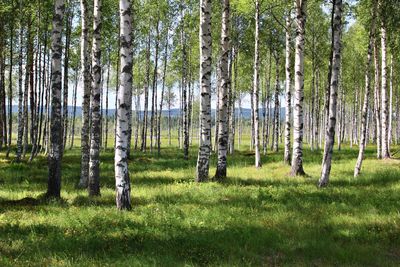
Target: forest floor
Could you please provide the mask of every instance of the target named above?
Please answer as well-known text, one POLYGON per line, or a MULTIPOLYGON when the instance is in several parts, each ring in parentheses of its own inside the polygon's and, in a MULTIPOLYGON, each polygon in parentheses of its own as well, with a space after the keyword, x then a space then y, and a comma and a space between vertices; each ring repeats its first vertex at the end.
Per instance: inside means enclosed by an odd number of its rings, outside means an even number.
MULTIPOLYGON (((62 171, 62 201, 43 201, 40 197, 47 188, 47 161, 45 157, 38 157, 31 163, 12 163, 5 159, 4 151, 0 153, 0 266, 143 266, 154 265, 165 266, 202 265, 237 266, 280 266, 284 265, 309 266, 398 266, 400 259, 400 161, 396 159, 381 161, 375 159, 375 147, 368 147, 362 174, 357 180, 352 177, 358 149, 345 147, 342 151, 335 150, 330 186, 320 190, 316 186, 319 177, 322 152, 305 150, 304 167, 309 176, 301 178, 288 178, 290 168, 282 162, 282 152, 272 153, 262 157, 263 167, 257 170, 253 166, 254 155, 250 152, 242 150, 229 157, 228 178, 225 183, 210 182, 202 184, 194 183, 197 150, 192 148, 189 161, 183 161, 183 153, 175 147, 161 149, 161 157, 155 154, 134 152, 130 163, 133 211, 122 212, 116 211, 114 198, 113 151, 102 152, 101 173, 101 197, 89 199, 85 190, 76 189, 80 173, 80 152, 78 148, 67 151, 64 157, 62 171)), ((210 175, 215 173, 215 156, 213 154, 210 175)))

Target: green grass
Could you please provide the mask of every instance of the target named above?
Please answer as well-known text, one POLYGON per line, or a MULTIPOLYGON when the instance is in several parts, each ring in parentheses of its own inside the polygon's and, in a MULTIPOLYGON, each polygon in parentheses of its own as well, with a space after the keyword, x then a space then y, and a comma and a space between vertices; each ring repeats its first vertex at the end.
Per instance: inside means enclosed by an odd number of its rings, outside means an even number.
MULTIPOLYGON (((0 155, 0 266, 144 266, 153 265, 170 266, 197 265, 248 266, 288 266, 397 266, 400 260, 400 165, 398 160, 379 161, 375 159, 374 147, 368 148, 362 174, 358 179, 351 178, 358 149, 345 147, 340 153, 335 149, 331 183, 327 189, 318 189, 316 185, 320 172, 321 152, 305 151, 304 166, 308 176, 303 178, 288 178, 289 167, 282 163, 282 152, 262 157, 263 167, 258 170, 253 167, 253 153, 244 150, 236 151, 235 156, 229 156, 228 180, 221 184, 212 182, 201 184, 193 183, 196 160, 196 149, 192 148, 189 161, 183 161, 183 152, 174 147, 163 148, 160 158, 155 154, 134 152, 130 164, 133 210, 129 212, 118 212, 114 206, 113 152, 102 152, 101 175, 101 197, 89 199, 85 190, 76 189, 80 171, 80 156, 79 149, 68 150, 64 157, 62 177, 62 200, 48 202, 41 200, 40 196, 46 190, 47 162, 45 157, 36 158, 33 163, 12 163, 5 159, 4 150, 0 155)), ((216 161, 213 154, 210 174, 214 174, 216 161)))

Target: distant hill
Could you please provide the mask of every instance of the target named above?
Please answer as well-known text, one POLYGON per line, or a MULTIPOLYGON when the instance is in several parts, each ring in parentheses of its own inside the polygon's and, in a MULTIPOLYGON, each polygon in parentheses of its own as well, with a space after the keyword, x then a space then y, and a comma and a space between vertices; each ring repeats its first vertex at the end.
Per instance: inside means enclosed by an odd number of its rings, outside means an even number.
MULTIPOLYGON (((246 119, 250 119, 251 115, 251 109, 247 108, 242 108, 243 116, 246 119)), ((180 113, 180 109, 174 108, 175 109, 171 109, 171 117, 178 117, 180 113)), ((76 108, 76 117, 81 117, 82 115, 82 107, 78 106, 76 108)), ((18 107, 17 105, 13 105, 12 108, 12 112, 15 114, 19 113, 18 112, 18 107)), ((284 119, 285 115, 285 108, 281 106, 281 119, 284 119)), ((115 113, 115 109, 109 109, 108 113, 110 117, 113 117, 115 113)), ((69 114, 72 115, 73 113, 73 107, 69 105, 68 110, 69 114)), ((167 116, 168 114, 168 110, 163 109, 163 116, 167 116)), ((212 109, 212 117, 216 116, 215 115, 215 109, 212 109)), ((237 117, 239 114, 239 109, 237 108, 235 112, 237 117)), ((262 115, 262 109, 259 109, 259 113, 261 117, 262 115)), ((272 117, 273 111, 273 107, 270 111, 272 117)), ((140 113, 142 117, 143 115, 144 111, 141 111, 140 113)), ((105 110, 103 110, 103 111, 105 115, 105 110)))

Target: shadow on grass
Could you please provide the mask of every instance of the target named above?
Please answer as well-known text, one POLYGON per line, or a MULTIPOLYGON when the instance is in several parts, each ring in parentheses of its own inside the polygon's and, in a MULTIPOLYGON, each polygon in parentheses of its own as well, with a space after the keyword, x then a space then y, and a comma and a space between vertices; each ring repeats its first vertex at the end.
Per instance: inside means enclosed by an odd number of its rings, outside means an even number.
MULTIPOLYGON (((112 208, 116 207, 116 201, 114 197, 94 197, 96 198, 85 196, 79 196, 75 197, 71 204, 71 206, 78 207, 89 207, 93 206, 102 207, 108 207, 112 208)), ((135 196, 131 196, 131 201, 132 205, 136 207, 139 206, 143 206, 149 204, 149 201, 144 198, 140 198, 135 196)))
POLYGON ((384 223, 367 223, 359 225, 343 224, 331 224, 328 217, 320 217, 320 221, 312 223, 311 225, 295 223, 291 220, 303 218, 299 213, 285 221, 277 221, 268 227, 227 223, 218 227, 211 225, 186 227, 174 221, 159 222, 155 221, 140 222, 132 219, 119 219, 95 216, 77 225, 63 227, 40 223, 27 226, 20 224, 8 225, 0 225, 0 240, 20 240, 23 251, 3 241, 0 247, 1 254, 12 259, 31 260, 34 255, 36 260, 45 260, 49 257, 63 258, 71 260, 70 264, 82 264, 82 260, 107 264, 133 265, 137 263, 168 266, 187 265, 214 265, 279 266, 285 263, 299 264, 307 262, 317 266, 344 264, 349 265, 359 264, 378 265, 398 260, 398 254, 387 255, 391 247, 395 252, 399 244, 378 243, 380 237, 369 234, 373 232, 386 232, 395 234, 394 241, 400 235, 390 230, 391 225, 384 223))

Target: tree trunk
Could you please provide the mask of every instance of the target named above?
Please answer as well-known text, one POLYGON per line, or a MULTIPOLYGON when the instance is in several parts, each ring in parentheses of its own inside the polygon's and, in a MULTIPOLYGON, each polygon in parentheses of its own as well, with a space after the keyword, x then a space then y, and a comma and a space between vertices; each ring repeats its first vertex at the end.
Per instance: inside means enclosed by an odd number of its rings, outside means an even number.
POLYGON ((171 101, 172 103, 171 97, 172 91, 171 93, 171 89, 172 88, 168 87, 168 145, 171 146, 171 101))
POLYGON ((305 174, 303 167, 303 110, 304 88, 304 53, 306 10, 307 0, 296 0, 296 18, 297 22, 296 37, 295 68, 295 82, 294 105, 293 137, 294 135, 291 175, 293 176, 305 174))
POLYGON ((142 130, 142 136, 141 151, 144 152, 146 151, 147 135, 148 114, 148 89, 150 81, 150 42, 151 34, 149 30, 148 36, 146 54, 146 83, 144 87, 144 114, 142 130))
MULTIPOLYGON (((120 38, 118 38, 118 54, 116 62, 117 63, 116 72, 116 81, 115 92, 116 90, 115 97, 115 101, 114 120, 114 142, 113 147, 115 151, 116 145, 116 140, 117 122, 117 116, 116 111, 118 107, 117 108, 118 100, 119 81, 120 58, 120 54, 121 42, 120 38)), ((118 24, 118 30, 119 36, 121 32, 120 25, 120 24, 118 24)), ((128 147, 128 151, 129 153, 129 149, 128 147)))
POLYGON ((154 134, 156 131, 156 118, 157 114, 156 110, 157 100, 157 79, 158 64, 159 42, 159 19, 157 19, 156 28, 156 36, 155 49, 154 58, 155 56, 154 63, 152 91, 152 104, 151 109, 150 130, 150 152, 152 152, 153 148, 153 142, 154 134))
MULTIPOLYGON (((4 38, 3 38, 0 33, 0 39, 1 37, 0 44, 0 151, 2 148, 3 144, 6 145, 7 143, 5 132, 6 132, 6 118, 4 112, 3 114, 3 110, 5 110, 6 103, 5 102, 5 62, 4 53, 3 51, 5 46, 4 42, 4 38)), ((4 27, 3 26, 0 22, 0 27, 4 27)))
MULTIPOLYGON (((237 69, 238 53, 237 49, 235 49, 235 53, 232 64, 234 64, 233 69, 233 86, 231 86, 230 105, 230 118, 229 123, 230 121, 229 127, 230 131, 229 132, 229 154, 233 155, 235 147, 234 148, 235 143, 236 125, 236 110, 235 106, 237 90, 237 69)), ((230 80, 232 81, 232 74, 230 80)))
POLYGON ((215 106, 216 104, 215 111, 215 120, 214 139, 214 152, 216 152, 217 154, 218 148, 218 141, 219 123, 219 113, 220 109, 219 106, 220 92, 219 88, 218 83, 220 79, 220 68, 219 70, 220 65, 218 61, 217 66, 217 79, 216 84, 217 82, 216 89, 216 101, 215 106))
POLYGON ((92 77, 91 100, 90 98, 91 106, 91 118, 90 141, 89 177, 88 178, 88 188, 89 196, 96 196, 100 195, 100 168, 100 135, 101 131, 100 124, 101 123, 100 104, 101 76, 102 72, 101 59, 101 0, 94 0, 93 27, 92 59, 92 77))
POLYGON ((399 92, 400 91, 396 90, 396 103, 395 114, 396 114, 395 118, 396 122, 395 137, 395 144, 397 145, 399 144, 400 130, 400 113, 399 115, 400 109, 400 101, 399 92))
POLYGON ((280 111, 279 90, 280 87, 279 82, 279 57, 278 52, 276 52, 275 59, 276 71, 275 90, 275 94, 274 98, 275 102, 274 115, 274 137, 273 150, 274 152, 278 152, 279 147, 278 146, 279 138, 279 134, 280 126, 279 128, 280 116, 280 111))
POLYGON ((392 130, 393 112, 393 54, 391 54, 390 71, 390 76, 389 95, 389 112, 388 116, 389 116, 388 135, 388 146, 389 156, 390 154, 390 147, 392 143, 392 130))
POLYGON ((387 85, 387 62, 386 64, 387 59, 386 36, 386 28, 383 21, 382 23, 381 28, 381 69, 382 67, 381 76, 381 97, 382 123, 381 127, 382 149, 382 158, 385 159, 390 158, 388 138, 389 118, 388 98, 387 85))
MULTIPOLYGON (((47 95, 48 89, 47 91, 46 76, 46 70, 47 66, 46 62, 47 48, 47 31, 45 31, 44 36, 44 44, 43 67, 41 81, 42 79, 41 85, 42 89, 41 90, 41 102, 39 120, 39 134, 37 142, 37 146, 38 148, 36 151, 38 154, 40 150, 42 150, 44 143, 42 140, 42 131, 44 136, 45 131, 46 130, 42 129, 43 121, 44 110, 45 106, 44 102, 46 99, 46 106, 47 104, 47 95), (42 141, 42 145, 40 145, 41 143, 42 141)), ((46 24, 48 20, 46 17, 46 24)))
POLYGON ((186 45, 187 47, 186 38, 187 40, 185 29, 184 17, 183 8, 181 11, 182 22, 181 29, 181 33, 182 57, 182 67, 181 78, 182 96, 181 101, 183 109, 183 118, 182 122, 183 132, 183 143, 184 159, 188 161, 189 153, 189 132, 188 125, 189 127, 188 120, 188 104, 187 106, 188 98, 187 91, 188 80, 187 65, 189 65, 187 61, 187 56, 186 45))
POLYGON ((219 86, 218 90, 220 91, 218 100, 219 112, 218 125, 219 123, 218 140, 218 159, 216 172, 215 177, 216 180, 221 180, 225 178, 227 173, 227 157, 226 159, 227 151, 228 132, 227 117, 227 90, 229 87, 230 80, 229 82, 228 64, 230 47, 229 23, 230 15, 230 0, 223 0, 223 9, 221 31, 221 42, 220 71, 220 75, 219 86))
POLYGON ((291 57, 290 53, 291 49, 291 37, 290 33, 291 25, 290 11, 286 16, 286 35, 285 58, 285 66, 286 82, 285 86, 286 92, 285 126, 285 139, 284 158, 284 162, 290 165, 291 157, 290 151, 291 147, 291 114, 292 110, 291 103, 291 57))
POLYGON ((212 48, 211 27, 211 0, 201 0, 200 5, 200 43, 201 50, 200 51, 200 102, 200 142, 196 170, 196 182, 202 182, 208 180, 209 170, 209 161, 211 150, 211 57, 212 53, 211 48, 212 48))
POLYGON ((134 150, 137 150, 138 146, 139 133, 140 123, 140 94, 138 91, 137 94, 135 96, 135 117, 136 123, 134 139, 134 150))
POLYGON ((132 45, 132 31, 131 4, 131 0, 120 0, 120 38, 121 42, 120 53, 120 64, 121 68, 120 73, 120 87, 118 91, 117 126, 115 153, 115 172, 116 194, 116 204, 118 209, 131 209, 130 190, 130 180, 128 168, 128 156, 127 152, 128 148, 128 122, 132 98, 132 58, 133 54, 132 45))
POLYGON ((23 99, 23 104, 24 108, 23 109, 24 123, 23 128, 24 126, 24 138, 23 143, 22 158, 25 158, 26 153, 28 148, 28 144, 29 122, 29 114, 28 105, 29 91, 31 87, 29 83, 30 83, 31 77, 31 71, 33 71, 33 40, 31 31, 31 27, 32 21, 28 21, 27 36, 27 48, 26 55, 27 55, 25 67, 25 75, 23 99))
POLYGON ((374 98, 375 102, 374 103, 375 114, 376 126, 376 132, 377 154, 377 158, 380 159, 382 158, 382 152, 381 145, 382 147, 381 116, 380 100, 379 83, 380 79, 379 64, 378 47, 376 38, 374 38, 374 55, 375 77, 374 98))
POLYGON ((341 48, 342 14, 342 0, 334 0, 332 10, 333 14, 332 29, 332 37, 333 35, 332 43, 333 53, 331 65, 332 69, 330 85, 329 115, 329 120, 328 127, 326 132, 326 136, 325 143, 321 177, 319 181, 319 187, 324 187, 328 185, 330 173, 333 150, 334 141, 335 135, 336 117, 337 105, 337 96, 338 92, 339 80, 341 61, 341 48))
POLYGON ((50 104, 51 98, 50 100, 51 91, 50 93, 51 85, 51 78, 50 53, 48 56, 48 63, 47 61, 48 68, 47 73, 48 75, 46 83, 46 97, 45 95, 46 103, 46 107, 45 105, 46 113, 45 122, 43 136, 43 143, 45 147, 45 156, 48 153, 50 145, 49 139, 49 135, 50 127, 49 128, 50 120, 50 104))
POLYGON ((242 139, 243 125, 243 115, 242 100, 242 96, 240 92, 238 92, 238 100, 239 116, 238 121, 239 119, 238 125, 239 129, 238 130, 238 146, 240 150, 240 148, 242 139))
MULTIPOLYGON (((9 54, 10 58, 9 71, 9 90, 8 94, 9 98, 8 105, 8 136, 6 158, 8 158, 11 149, 12 135, 12 122, 13 124, 12 115, 12 106, 13 92, 12 90, 13 86, 12 82, 13 66, 13 49, 14 51, 13 42, 14 26, 13 21, 11 21, 10 26, 10 47, 9 54)), ((13 3, 12 1, 12 5, 13 7, 13 3)))
POLYGON ((369 107, 369 97, 371 88, 371 84, 370 79, 371 73, 373 41, 375 29, 376 12, 374 6, 373 12, 373 16, 369 34, 369 39, 367 59, 365 75, 365 92, 362 112, 361 123, 361 133, 359 147, 359 152, 357 160, 354 171, 354 177, 357 177, 361 171, 362 163, 364 156, 365 148, 367 140, 366 138, 367 132, 367 123, 369 107))
POLYGON ((168 49, 169 34, 168 36, 169 27, 167 25, 166 30, 165 50, 164 52, 163 69, 162 87, 160 104, 159 108, 159 112, 157 122, 157 145, 158 155, 160 155, 161 151, 161 122, 164 99, 165 91, 165 82, 167 69, 168 49))
POLYGON ((356 145, 355 139, 356 137, 355 133, 357 129, 356 118, 357 108, 358 94, 358 90, 355 90, 354 97, 354 102, 352 111, 351 115, 351 119, 350 142, 350 148, 352 148, 354 142, 356 145))
POLYGON ((316 75, 316 81, 315 85, 316 89, 316 109, 315 114, 316 112, 315 121, 315 126, 314 137, 316 149, 319 150, 320 146, 319 136, 320 128, 320 103, 320 98, 319 87, 320 89, 319 80, 319 70, 317 70, 316 75))
POLYGON ((78 80, 78 69, 76 69, 75 74, 75 82, 73 94, 73 108, 71 132, 71 136, 70 149, 72 149, 74 144, 75 133, 75 129, 76 111, 77 94, 78 80))
POLYGON ((50 148, 48 160, 49 168, 47 196, 48 197, 60 198, 61 182, 61 169, 62 147, 62 132, 61 99, 61 84, 62 86, 61 77, 61 70, 62 48, 61 37, 63 26, 63 20, 65 4, 63 0, 55 0, 55 4, 53 16, 53 25, 51 39, 51 48, 52 52, 51 63, 52 64, 51 71, 51 96, 52 102, 51 113, 50 148))
MULTIPOLYGON (((338 85, 338 112, 339 110, 338 118, 337 118, 339 122, 338 127, 337 144, 338 142, 338 151, 341 151, 342 136, 343 122, 343 109, 344 103, 343 94, 343 90, 341 82, 339 82, 338 85)), ((341 70, 339 70, 339 76, 338 80, 340 80, 341 70)))
POLYGON ((90 138, 89 134, 90 120, 90 101, 91 83, 90 64, 89 57, 90 59, 89 38, 89 5, 88 0, 81 0, 81 28, 82 26, 81 35, 81 58, 80 56, 81 63, 81 67, 83 90, 82 115, 81 140, 81 174, 79 183, 79 187, 86 188, 88 184, 89 168, 89 158, 90 138))
POLYGON ((254 138, 255 162, 255 167, 258 168, 262 167, 261 158, 259 147, 259 108, 258 110, 259 104, 259 19, 260 15, 259 6, 259 1, 257 0, 255 2, 255 39, 254 62, 254 67, 253 82, 253 104, 254 138))
POLYGON ((69 74, 68 76, 69 68, 69 58, 70 40, 72 24, 73 16, 71 4, 70 0, 67 0, 67 5, 68 5, 66 13, 66 36, 64 63, 64 69, 63 96, 63 151, 65 150, 67 138, 68 128, 68 82, 69 74))
MULTIPOLYGON (((104 143, 104 147, 106 151, 108 147, 108 140, 109 122, 109 100, 108 102, 109 95, 109 91, 110 73, 110 69, 111 63, 110 56, 111 52, 109 48, 108 51, 108 58, 107 73, 106 90, 106 94, 105 113, 105 128, 104 143)), ((129 8, 130 6, 130 0, 128 2, 129 8)))
POLYGON ((312 37, 312 49, 311 70, 311 100, 310 121, 310 125, 309 129, 310 135, 310 145, 311 151, 314 151, 315 142, 314 138, 314 134, 313 134, 315 126, 315 104, 316 100, 315 93, 315 86, 316 66, 316 39, 315 34, 313 34, 312 37))

